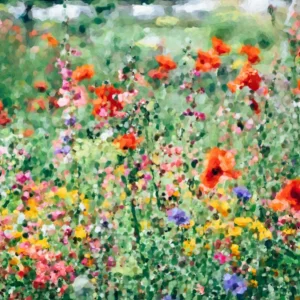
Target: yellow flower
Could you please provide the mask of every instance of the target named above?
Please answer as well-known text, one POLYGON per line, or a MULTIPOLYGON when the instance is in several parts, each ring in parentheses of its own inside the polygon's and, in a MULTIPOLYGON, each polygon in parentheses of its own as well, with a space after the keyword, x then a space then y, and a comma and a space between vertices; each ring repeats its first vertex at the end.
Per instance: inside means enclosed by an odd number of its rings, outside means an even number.
POLYGON ((240 254, 239 247, 240 246, 236 244, 232 244, 231 247, 231 249, 232 255, 237 256, 241 255, 240 254))
POLYGON ((237 225, 241 227, 246 227, 250 222, 251 224, 252 220, 250 217, 238 217, 234 219, 234 223, 237 225))
POLYGON ((56 192, 56 195, 60 198, 64 199, 66 198, 68 193, 66 188, 64 187, 59 188, 56 192))
POLYGON ((256 276, 257 271, 256 270, 255 268, 251 268, 251 271, 254 276, 256 276))
POLYGON ((111 204, 106 198, 102 204, 102 208, 106 209, 110 209, 112 205, 111 204))
POLYGON ((142 231, 146 230, 151 228, 151 224, 150 221, 144 220, 140 222, 140 224, 142 231))
POLYGON ((15 232, 13 232, 12 235, 15 239, 22 237, 22 233, 17 231, 15 232))
POLYGON ((114 175, 121 177, 119 176, 124 175, 125 171, 125 169, 124 165, 120 165, 119 167, 114 170, 114 175))
POLYGON ((81 225, 79 225, 75 228, 75 232, 74 236, 77 238, 81 238, 82 239, 86 237, 87 235, 85 228, 81 225))
POLYGON ((229 228, 228 231, 228 236, 240 236, 242 233, 242 228, 238 227, 232 227, 234 228, 229 228))
POLYGON ((259 287, 258 286, 258 282, 255 280, 250 280, 250 286, 254 287, 255 288, 259 287))
POLYGON ((183 246, 185 254, 189 256, 191 256, 193 253, 196 247, 196 243, 195 239, 190 239, 192 240, 187 240, 183 242, 183 246))
POLYGON ((266 230, 260 232, 259 235, 259 240, 268 239, 272 239, 272 235, 271 231, 266 229, 266 230))
POLYGON ((27 208, 24 213, 27 218, 37 218, 38 216, 38 211, 35 200, 32 198, 30 198, 27 203, 27 208))
POLYGON ((184 224, 179 227, 181 227, 187 229, 192 228, 195 224, 194 220, 189 220, 191 221, 187 224, 184 224))
POLYGON ((9 213, 7 209, 3 209, 1 213, 3 217, 4 216, 5 216, 9 213))
POLYGON ((227 201, 214 200, 210 202, 209 201, 209 205, 216 209, 222 216, 227 217, 228 215, 229 205, 227 201))
POLYGON ((13 257, 10 261, 10 263, 9 261, 10 265, 18 265, 18 264, 20 261, 17 257, 13 257))
POLYGON ((122 192, 120 195, 120 200, 123 201, 125 200, 127 196, 125 192, 122 192))
POLYGON ((297 230, 289 228, 287 229, 282 230, 283 233, 287 235, 293 235, 297 232, 295 231, 297 230))
POLYGON ((36 244, 34 245, 39 246, 43 248, 48 248, 50 247, 48 242, 47 239, 41 239, 43 240, 39 240, 34 243, 36 244))

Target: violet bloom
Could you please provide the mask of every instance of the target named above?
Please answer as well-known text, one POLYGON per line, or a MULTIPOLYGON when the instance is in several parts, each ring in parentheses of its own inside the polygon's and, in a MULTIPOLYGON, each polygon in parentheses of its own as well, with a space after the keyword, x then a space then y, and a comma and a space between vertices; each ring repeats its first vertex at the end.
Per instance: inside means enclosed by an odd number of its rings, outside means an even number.
POLYGON ((173 299, 171 295, 167 295, 163 297, 162 300, 173 300, 173 299))
POLYGON ((226 292, 231 291, 233 295, 240 295, 244 294, 247 289, 246 283, 244 279, 240 277, 239 277, 235 274, 232 275, 228 273, 226 274, 225 274, 223 279, 224 283, 224 290, 225 288, 226 292))
POLYGON ((65 121, 65 125, 70 126, 74 126, 76 123, 76 117, 72 116, 74 117, 71 117, 65 121))
POLYGON ((189 224, 190 218, 184 211, 178 208, 174 208, 168 211, 167 210, 168 220, 173 222, 177 225, 184 225, 189 224))
POLYGON ((244 187, 237 187, 233 189, 233 191, 236 195, 238 199, 243 201, 244 202, 248 201, 249 199, 250 201, 251 196, 252 196, 248 189, 244 187))

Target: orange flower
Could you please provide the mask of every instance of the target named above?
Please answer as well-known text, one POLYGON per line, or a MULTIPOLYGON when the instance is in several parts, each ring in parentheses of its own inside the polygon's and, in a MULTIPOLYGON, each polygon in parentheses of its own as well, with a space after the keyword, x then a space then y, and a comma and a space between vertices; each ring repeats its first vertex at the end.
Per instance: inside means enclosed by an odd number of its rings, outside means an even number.
POLYGON ((157 69, 150 70, 148 74, 149 76, 150 77, 154 79, 162 80, 163 79, 167 79, 168 77, 168 71, 167 71, 163 68, 160 67, 157 69))
POLYGON ((300 179, 295 179, 290 181, 286 184, 284 188, 282 188, 280 192, 276 195, 276 199, 278 200, 285 201, 293 208, 297 211, 300 211, 300 179))
POLYGON ((159 55, 155 57, 161 68, 162 68, 167 71, 169 71, 175 69, 176 69, 177 65, 176 64, 172 59, 170 56, 160 55, 159 55))
POLYGON ((221 177, 221 176, 225 176, 236 179, 240 176, 240 172, 234 170, 235 162, 234 156, 231 152, 220 149, 215 147, 215 148, 211 149, 207 155, 206 166, 204 171, 200 177, 202 184, 209 188, 215 187, 218 183, 221 177))
POLYGON ((116 139, 115 139, 113 143, 119 147, 120 149, 125 150, 130 149, 135 150, 138 145, 139 144, 140 144, 143 139, 144 138, 136 138, 135 134, 134 133, 131 133, 120 136, 116 139))
POLYGON ((94 75, 95 74, 93 65, 84 65, 76 68, 73 72, 72 77, 74 80, 81 81, 85 79, 91 79, 94 75))
MULTIPOLYGON (((121 89, 117 89, 112 85, 102 85, 101 87, 97 87, 94 91, 97 96, 99 97, 98 99, 94 101, 94 108, 92 114, 95 116, 101 116, 102 111, 104 114, 107 110, 109 112, 109 116, 113 117, 114 116, 115 116, 117 112, 122 110, 124 107, 124 103, 122 103, 118 100, 117 96, 123 92, 121 89)), ((102 115, 104 117, 107 115, 102 115)))
POLYGON ((42 81, 38 81, 34 83, 34 88, 38 90, 40 92, 44 92, 46 91, 48 87, 46 83, 47 82, 42 81))
POLYGON ((287 209, 288 207, 288 206, 287 202, 280 200, 276 199, 272 201, 268 201, 270 202, 268 204, 271 209, 275 211, 283 211, 287 209))
POLYGON ((45 100, 43 99, 35 99, 30 101, 29 101, 27 110, 30 112, 33 112, 39 110, 39 109, 44 110, 46 109, 45 100))
POLYGON ((43 34, 41 38, 48 41, 48 45, 55 48, 55 46, 56 48, 59 44, 58 40, 55 39, 52 35, 53 34, 47 33, 45 34, 43 34))
POLYGON ((29 37, 33 38, 34 37, 38 35, 38 31, 37 30, 33 30, 29 33, 29 37))
POLYGON ((297 88, 293 89, 293 93, 296 95, 300 94, 300 79, 298 79, 297 82, 297 88))
POLYGON ((0 101, 0 113, 4 108, 4 106, 1 100, 0 101))
POLYGON ((212 41, 213 49, 220 55, 226 54, 231 52, 231 47, 225 43, 220 39, 219 39, 216 37, 212 37, 212 41))
POLYGON ((34 134, 34 130, 30 129, 26 129, 23 133, 24 138, 25 137, 29 137, 33 135, 34 134))
POLYGON ((244 54, 247 55, 248 59, 249 62, 253 64, 259 63, 260 61, 260 56, 259 58, 260 50, 260 49, 256 47, 249 45, 244 45, 240 50, 240 54, 244 54))
POLYGON ((198 60, 197 58, 195 67, 197 71, 208 72, 212 70, 213 69, 219 68, 221 64, 221 61, 217 53, 212 49, 211 51, 205 52, 201 50, 198 51, 198 60))
POLYGON ((253 69, 250 63, 246 63, 241 70, 239 74, 235 80, 230 82, 228 82, 227 86, 232 91, 230 92, 235 93, 238 88, 241 89, 246 86, 248 86, 251 90, 255 91, 259 89, 261 80, 261 78, 259 75, 257 70, 253 69))

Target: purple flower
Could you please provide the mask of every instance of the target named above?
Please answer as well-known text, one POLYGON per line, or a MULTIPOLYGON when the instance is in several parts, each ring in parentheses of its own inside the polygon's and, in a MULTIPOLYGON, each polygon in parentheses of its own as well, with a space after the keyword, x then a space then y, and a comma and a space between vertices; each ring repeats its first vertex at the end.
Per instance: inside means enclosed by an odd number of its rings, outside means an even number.
POLYGON ((243 200, 244 202, 248 201, 251 197, 252 196, 248 189, 244 187, 237 187, 233 189, 234 192, 239 200, 243 200))
POLYGON ((239 277, 235 274, 232 275, 228 273, 226 274, 225 274, 223 279, 224 283, 224 290, 225 288, 226 292, 231 291, 233 295, 240 295, 244 294, 247 289, 246 283, 244 279, 240 277, 239 277))
POLYGON ((71 147, 67 145, 63 147, 55 150, 55 154, 65 154, 65 155, 69 153, 71 151, 71 147))
POLYGON ((65 125, 70 126, 74 126, 76 123, 76 117, 72 116, 74 117, 71 117, 65 121, 65 125))
POLYGON ((180 208, 174 208, 168 211, 167 210, 168 220, 173 222, 177 225, 184 225, 189 223, 190 219, 190 218, 184 211, 179 209, 180 208))
POLYGON ((163 297, 162 300, 173 300, 173 299, 171 295, 167 295, 163 297))
POLYGON ((65 143, 69 143, 72 139, 70 136, 66 135, 63 139, 63 140, 65 143))

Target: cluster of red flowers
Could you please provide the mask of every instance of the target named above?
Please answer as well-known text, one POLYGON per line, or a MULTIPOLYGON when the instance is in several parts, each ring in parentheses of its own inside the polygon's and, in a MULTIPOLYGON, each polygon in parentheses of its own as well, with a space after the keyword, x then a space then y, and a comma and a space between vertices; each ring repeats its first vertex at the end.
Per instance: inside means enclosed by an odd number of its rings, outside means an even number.
POLYGON ((115 88, 113 85, 102 85, 102 86, 95 88, 94 92, 98 97, 99 98, 94 101, 93 106, 94 106, 92 114, 95 116, 105 117, 109 116, 112 117, 116 116, 116 113, 122 110, 124 104, 119 101, 118 100, 118 95, 124 92, 120 89, 115 88))

